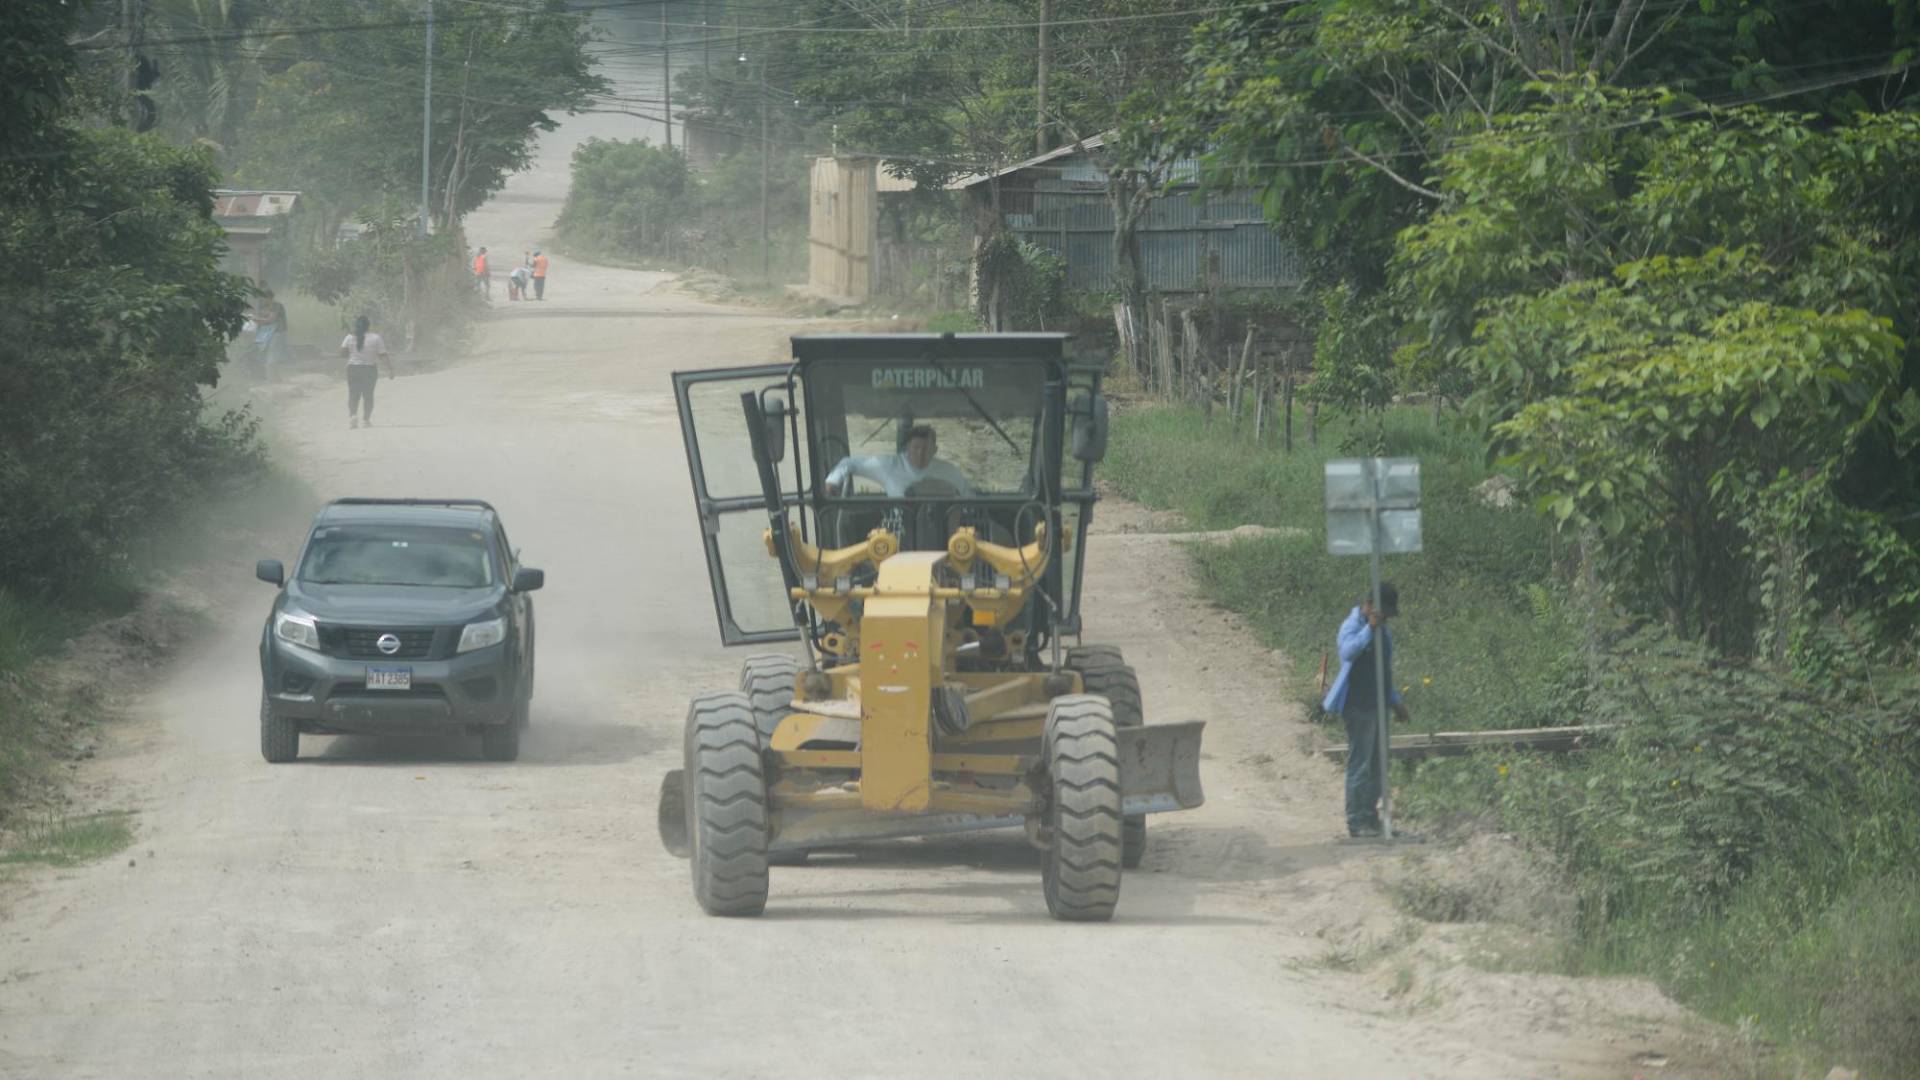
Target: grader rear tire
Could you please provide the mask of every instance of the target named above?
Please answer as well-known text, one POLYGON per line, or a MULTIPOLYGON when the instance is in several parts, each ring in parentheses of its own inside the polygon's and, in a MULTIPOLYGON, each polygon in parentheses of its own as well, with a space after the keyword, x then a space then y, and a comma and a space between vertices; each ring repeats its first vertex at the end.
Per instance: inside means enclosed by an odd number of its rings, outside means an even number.
POLYGON ((1118 746, 1111 708, 1103 697, 1070 694, 1051 701, 1043 739, 1043 752, 1051 790, 1046 820, 1049 842, 1043 860, 1043 885, 1048 909, 1054 918, 1065 921, 1108 921, 1119 899, 1122 870, 1122 825, 1118 746))
MULTIPOLYGON (((1086 692, 1109 698, 1116 728, 1138 727, 1144 724, 1143 698, 1135 670, 1125 664, 1118 646, 1095 645, 1078 647, 1068 651, 1066 666, 1081 673, 1086 692)), ((1127 815, 1123 825, 1123 866, 1128 869, 1136 868, 1143 862, 1147 841, 1146 815, 1127 815)))
POLYGON ((708 914, 720 916, 754 916, 764 912, 768 888, 769 812, 759 733, 748 696, 736 691, 697 696, 691 704, 685 730, 685 782, 692 879, 696 899, 708 914))

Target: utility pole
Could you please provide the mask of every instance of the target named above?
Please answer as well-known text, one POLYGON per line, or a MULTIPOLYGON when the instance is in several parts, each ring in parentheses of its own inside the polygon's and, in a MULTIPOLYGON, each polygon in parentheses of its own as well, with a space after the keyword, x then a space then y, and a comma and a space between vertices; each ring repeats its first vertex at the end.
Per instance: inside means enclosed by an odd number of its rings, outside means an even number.
POLYGON ((1047 150, 1047 96, 1049 72, 1049 32, 1050 0, 1040 0, 1039 13, 1037 61, 1036 138, 1036 154, 1044 154, 1047 150))
POLYGON ((671 82, 672 75, 671 62, 671 42, 666 1, 662 0, 660 7, 660 25, 662 37, 663 57, 663 89, 665 120, 665 145, 668 150, 673 149, 671 82))
POLYGON ((434 50, 434 15, 433 0, 426 0, 426 26, 423 104, 422 168, 418 235, 424 239, 429 233, 429 223, 432 123, 432 69, 434 50))
POLYGON ((143 132, 152 129, 156 112, 145 92, 157 74, 157 69, 141 53, 144 42, 144 22, 147 0, 122 0, 121 18, 126 50, 120 84, 124 95, 125 122, 132 131, 143 132))
POLYGON ((769 186, 768 90, 764 56, 760 66, 761 154, 761 240, 763 271, 763 279, 770 283, 771 277, 770 269, 769 186))

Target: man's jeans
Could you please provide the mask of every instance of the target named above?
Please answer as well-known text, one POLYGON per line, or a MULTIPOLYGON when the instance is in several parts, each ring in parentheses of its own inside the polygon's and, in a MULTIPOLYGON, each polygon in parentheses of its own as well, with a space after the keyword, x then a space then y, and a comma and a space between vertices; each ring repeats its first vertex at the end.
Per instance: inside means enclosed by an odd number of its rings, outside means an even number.
POLYGON ((1378 707, 1368 706, 1358 710, 1348 709, 1343 713, 1348 739, 1348 751, 1346 773, 1346 818, 1349 829, 1379 829, 1381 824, 1377 807, 1381 792, 1381 780, 1378 767, 1378 707))

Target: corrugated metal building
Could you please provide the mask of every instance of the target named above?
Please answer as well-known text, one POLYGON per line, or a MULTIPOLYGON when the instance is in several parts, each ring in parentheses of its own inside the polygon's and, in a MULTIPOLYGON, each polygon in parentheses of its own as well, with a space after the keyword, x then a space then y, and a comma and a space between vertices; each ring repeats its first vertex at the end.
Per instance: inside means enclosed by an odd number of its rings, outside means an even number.
MULTIPOLYGON (((1175 163, 1173 191, 1152 200, 1136 232, 1142 268, 1149 290, 1166 293, 1298 286, 1303 278, 1299 258, 1266 223, 1257 194, 1248 190, 1199 195, 1197 163, 1190 160, 1175 163)), ((1107 192, 1107 174, 1093 153, 1104 141, 1095 138, 1036 157, 995 173, 958 182, 983 209, 997 200, 1003 224, 1024 240, 1064 255, 1068 268, 1068 288, 1079 291, 1108 291, 1114 287, 1114 216, 1107 192)))

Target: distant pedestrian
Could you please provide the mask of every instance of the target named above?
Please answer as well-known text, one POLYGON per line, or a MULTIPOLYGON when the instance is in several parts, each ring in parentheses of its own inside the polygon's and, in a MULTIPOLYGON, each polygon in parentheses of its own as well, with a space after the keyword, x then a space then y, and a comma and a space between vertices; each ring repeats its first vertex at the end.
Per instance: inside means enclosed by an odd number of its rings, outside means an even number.
POLYGON ((544 288, 548 270, 548 259, 539 249, 535 249, 533 253, 531 267, 532 278, 535 292, 533 297, 538 300, 544 300, 544 288))
POLYGON ((378 363, 384 363, 390 379, 394 377, 393 366, 386 344, 380 334, 371 332, 369 319, 363 315, 356 319, 354 330, 342 341, 341 354, 347 361, 348 407, 351 428, 370 427, 378 376, 378 363))
POLYGON ((277 365, 286 358, 288 350, 287 333, 287 313, 284 304, 276 300, 272 289, 266 289, 259 296, 253 316, 254 334, 253 343, 258 376, 263 379, 271 377, 277 365))
POLYGON ((1343 716, 1348 740, 1345 793, 1345 813, 1351 837, 1374 837, 1383 834, 1378 805, 1386 780, 1380 768, 1378 736, 1379 696, 1374 652, 1376 637, 1384 644, 1383 656, 1388 703, 1399 720, 1406 723, 1411 717, 1393 683, 1393 641, 1385 623, 1397 614, 1397 588, 1391 583, 1381 583, 1379 611, 1374 609, 1371 595, 1363 596, 1338 630, 1337 646, 1342 665, 1322 704, 1324 711, 1343 716))
POLYGON ((508 297, 510 301, 528 298, 531 288, 531 270, 525 266, 517 266, 509 273, 508 297))
POLYGON ((488 257, 488 249, 484 246, 480 246, 472 264, 472 271, 476 281, 476 285, 486 299, 490 300, 491 296, 490 289, 491 278, 488 257))

